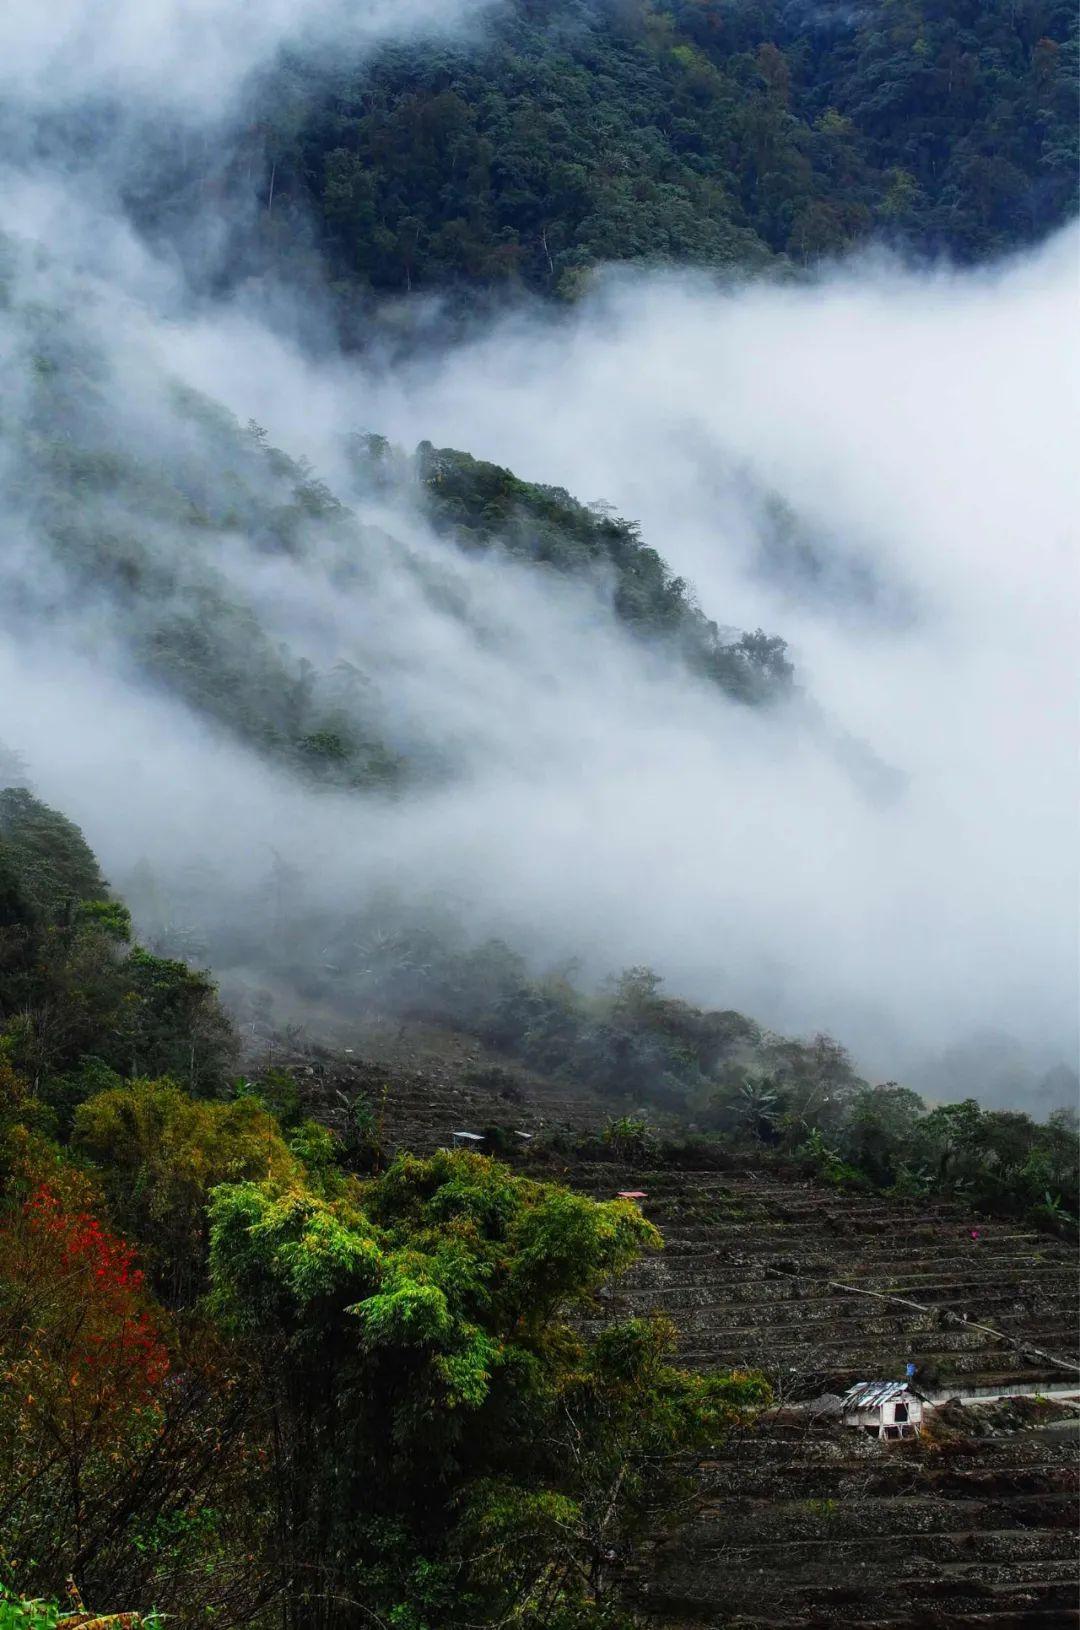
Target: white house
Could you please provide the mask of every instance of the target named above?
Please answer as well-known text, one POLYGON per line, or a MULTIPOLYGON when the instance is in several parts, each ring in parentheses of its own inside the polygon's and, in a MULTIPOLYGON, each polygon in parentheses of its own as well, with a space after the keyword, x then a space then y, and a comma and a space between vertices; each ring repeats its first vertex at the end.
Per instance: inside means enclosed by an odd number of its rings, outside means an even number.
POLYGON ((916 1435, 921 1431, 925 1400, 905 1382, 897 1381, 856 1382, 844 1396, 841 1405, 842 1425, 860 1429, 879 1439, 895 1439, 916 1435))

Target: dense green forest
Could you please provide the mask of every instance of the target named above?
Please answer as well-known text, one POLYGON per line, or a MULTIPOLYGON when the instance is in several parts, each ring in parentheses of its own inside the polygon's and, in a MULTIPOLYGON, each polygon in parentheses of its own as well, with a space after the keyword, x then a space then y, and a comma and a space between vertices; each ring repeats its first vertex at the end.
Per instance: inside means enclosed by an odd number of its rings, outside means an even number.
MULTIPOLYGON (((876 0, 860 6, 786 4, 765 0, 510 0, 464 42, 397 46, 362 66, 314 67, 297 59, 264 84, 239 147, 214 161, 234 178, 259 172, 263 264, 325 269, 346 313, 358 295, 452 288, 473 293, 524 286, 565 300, 576 296, 590 267, 613 261, 671 262, 742 271, 805 264, 877 240, 919 255, 974 261, 1039 239, 1075 208, 1075 11, 1062 0, 1018 0, 1006 6, 970 0, 876 0)), ((172 205, 149 198, 144 208, 164 219, 172 205)))

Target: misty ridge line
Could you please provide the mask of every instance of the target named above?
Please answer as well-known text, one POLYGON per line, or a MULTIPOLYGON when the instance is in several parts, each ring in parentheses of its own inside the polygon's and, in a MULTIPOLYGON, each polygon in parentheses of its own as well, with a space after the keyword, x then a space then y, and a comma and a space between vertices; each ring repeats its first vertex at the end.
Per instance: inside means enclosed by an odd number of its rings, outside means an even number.
MULTIPOLYGON (((258 426, 244 431, 215 404, 155 373, 150 352, 122 350, 118 329, 106 343, 79 324, 74 290, 56 308, 12 296, 8 321, 9 357, 21 362, 24 383, 17 454, 19 470, 9 495, 52 548, 54 572, 14 575, 10 592, 37 592, 42 612, 94 615, 126 638, 144 671, 252 739, 253 710, 274 706, 273 688, 295 691, 291 745, 309 753, 295 765, 364 786, 406 770, 395 748, 382 756, 363 732, 398 704, 403 714, 409 667, 402 664, 395 698, 377 697, 375 671, 398 660, 380 645, 387 626, 428 627, 420 645, 432 663, 450 636, 435 629, 437 620, 462 620, 441 685, 466 682, 468 645, 540 646, 545 635, 532 606, 515 608, 509 636, 499 633, 498 586, 517 559, 569 579, 561 601, 564 615, 603 621, 603 602, 635 634, 691 664, 745 702, 783 695, 791 679, 781 641, 745 636, 727 644, 630 526, 459 455, 426 453, 421 461, 393 460, 376 438, 351 438, 348 471, 358 512, 347 509, 308 467, 271 446, 258 426), (224 667, 228 637, 243 631, 246 663, 267 668, 246 706, 229 714, 244 675, 224 667), (505 542, 504 569, 480 567, 478 553, 505 542), (374 503, 409 543, 367 520, 374 503), (426 528, 432 519, 452 545, 468 540, 468 558, 426 528), (490 525, 493 483, 502 501, 498 527, 490 525)), ((267 717, 256 734, 269 750, 289 747, 288 723, 267 717)), ((413 758, 430 758, 436 743, 413 739, 413 758)), ((537 586, 527 576, 518 592, 535 603, 537 586)), ((399 720, 391 735, 408 736, 408 724, 399 720)))

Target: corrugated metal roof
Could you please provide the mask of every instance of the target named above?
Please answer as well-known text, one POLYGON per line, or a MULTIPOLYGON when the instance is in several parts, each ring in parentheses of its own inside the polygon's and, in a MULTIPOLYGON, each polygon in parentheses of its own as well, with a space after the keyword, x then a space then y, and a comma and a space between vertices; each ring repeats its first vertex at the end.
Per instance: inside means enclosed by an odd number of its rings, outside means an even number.
POLYGON ((868 1382, 862 1381, 853 1385, 843 1397, 842 1406, 845 1411, 875 1409, 909 1391, 907 1383, 903 1381, 878 1381, 868 1382))

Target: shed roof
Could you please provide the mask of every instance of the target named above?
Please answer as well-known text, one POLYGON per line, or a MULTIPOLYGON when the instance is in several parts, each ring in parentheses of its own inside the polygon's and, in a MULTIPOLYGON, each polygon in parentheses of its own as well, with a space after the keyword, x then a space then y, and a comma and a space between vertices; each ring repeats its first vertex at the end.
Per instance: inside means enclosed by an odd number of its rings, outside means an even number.
POLYGON ((861 1381, 854 1384, 843 1397, 842 1406, 845 1411, 875 1409, 906 1394, 911 1394, 912 1390, 905 1381, 861 1381))

